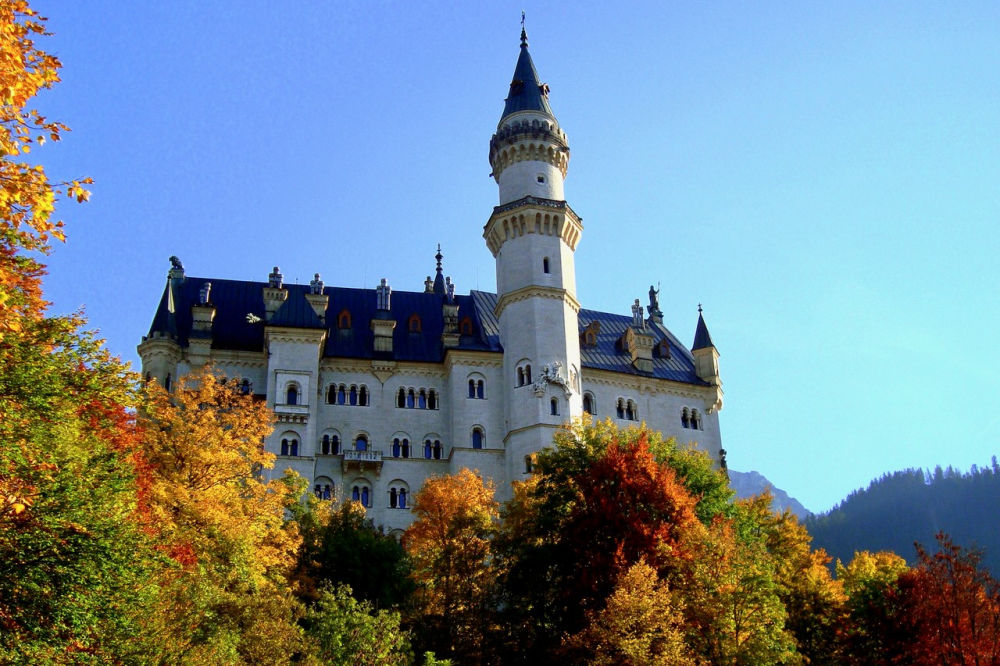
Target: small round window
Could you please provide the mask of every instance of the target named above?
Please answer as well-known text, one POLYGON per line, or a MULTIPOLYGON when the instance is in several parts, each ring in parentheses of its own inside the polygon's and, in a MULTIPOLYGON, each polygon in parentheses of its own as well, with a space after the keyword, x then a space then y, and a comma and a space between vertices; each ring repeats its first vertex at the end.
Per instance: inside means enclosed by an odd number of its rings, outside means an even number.
POLYGON ((546 181, 545 175, 540 174, 536 176, 537 180, 537 183, 542 184, 544 184, 546 181))

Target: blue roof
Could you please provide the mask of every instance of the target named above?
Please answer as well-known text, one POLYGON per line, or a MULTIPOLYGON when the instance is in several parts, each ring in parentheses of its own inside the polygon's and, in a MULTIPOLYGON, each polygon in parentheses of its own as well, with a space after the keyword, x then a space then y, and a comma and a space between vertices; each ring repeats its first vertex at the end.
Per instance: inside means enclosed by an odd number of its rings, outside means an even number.
MULTIPOLYGON (((165 287, 148 335, 164 334, 177 340, 184 348, 193 336, 191 307, 199 302, 199 293, 204 282, 211 281, 211 303, 216 309, 212 330, 212 349, 263 351, 265 325, 299 328, 326 328, 328 338, 323 352, 325 357, 376 359, 370 322, 379 315, 375 289, 327 287, 328 305, 324 322, 320 321, 305 297, 309 290, 308 285, 285 285, 289 296, 267 324, 262 292, 268 283, 189 277, 173 281, 174 314, 169 313, 167 291, 165 287), (340 314, 345 311, 350 314, 350 327, 338 328, 340 314)), ((696 376, 692 354, 663 325, 650 322, 647 331, 659 341, 666 341, 670 355, 653 356, 653 373, 642 373, 633 367, 629 353, 618 348, 617 343, 632 321, 630 316, 581 309, 579 316, 580 332, 595 320, 601 323, 596 346, 581 346, 582 367, 702 385, 706 384, 696 376)), ((390 317, 396 321, 391 357, 396 361, 443 363, 445 352, 441 340, 444 326, 441 296, 433 293, 393 290, 390 317), (419 318, 419 332, 410 332, 410 321, 413 314, 419 318)), ((460 321, 469 316, 472 322, 472 335, 461 335, 458 350, 501 352, 499 324, 494 314, 497 294, 474 290, 468 295, 456 295, 460 321)))
POLYGON ((711 337, 699 306, 699 317, 696 329, 692 350, 714 347, 711 337))
POLYGON ((520 111, 539 111, 555 117, 547 100, 547 93, 542 92, 541 83, 528 50, 526 34, 522 29, 520 52, 501 119, 520 111))

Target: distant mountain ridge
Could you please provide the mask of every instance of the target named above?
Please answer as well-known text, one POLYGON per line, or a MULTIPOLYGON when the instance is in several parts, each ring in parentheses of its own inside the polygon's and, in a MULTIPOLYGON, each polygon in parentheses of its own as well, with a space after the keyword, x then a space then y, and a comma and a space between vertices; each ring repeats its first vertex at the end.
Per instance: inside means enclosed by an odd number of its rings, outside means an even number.
POLYGON ((766 490, 770 491, 773 497, 772 506, 773 510, 780 513, 788 509, 802 521, 813 514, 798 501, 789 496, 787 492, 777 487, 757 471, 741 472, 729 469, 730 486, 736 493, 737 497, 744 499, 760 494, 766 490))

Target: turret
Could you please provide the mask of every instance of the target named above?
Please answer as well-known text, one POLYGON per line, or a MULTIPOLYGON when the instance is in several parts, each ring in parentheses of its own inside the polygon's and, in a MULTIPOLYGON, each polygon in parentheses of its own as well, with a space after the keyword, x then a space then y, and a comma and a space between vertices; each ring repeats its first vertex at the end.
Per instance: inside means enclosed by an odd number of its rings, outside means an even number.
POLYGON ((695 362, 695 370, 698 377, 712 386, 716 387, 716 399, 709 412, 722 408, 722 399, 723 395, 719 367, 719 354, 713 343, 703 316, 702 307, 699 303, 698 310, 699 314, 692 351, 695 362))

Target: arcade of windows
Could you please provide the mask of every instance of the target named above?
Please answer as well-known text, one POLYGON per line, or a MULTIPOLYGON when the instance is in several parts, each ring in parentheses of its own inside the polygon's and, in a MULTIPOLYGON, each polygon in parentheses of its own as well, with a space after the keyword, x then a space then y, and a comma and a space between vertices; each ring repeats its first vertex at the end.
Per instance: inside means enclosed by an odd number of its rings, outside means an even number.
POLYGON ((366 385, 358 385, 332 384, 327 388, 326 401, 327 404, 358 406, 370 406, 370 395, 366 385))
POLYGON ((389 491, 389 509, 407 509, 408 490, 403 482, 392 482, 397 485, 391 485, 389 491))
POLYGON ((365 507, 371 507, 371 490, 367 482, 357 482, 352 486, 351 495, 352 501, 361 503, 365 507))
POLYGON ((518 364, 517 371, 517 386, 519 387, 532 384, 531 367, 530 363, 518 364))
POLYGON ((334 492, 334 485, 331 480, 325 477, 316 478, 316 482, 314 486, 314 495, 319 499, 329 500, 332 499, 334 492))
POLYGON ((282 438, 280 446, 280 456, 299 456, 299 441, 297 437, 288 436, 282 438))
POLYGON ((616 405, 616 415, 618 419, 637 421, 638 419, 637 407, 634 401, 630 399, 619 398, 616 405))
POLYGON ((400 387, 396 395, 396 404, 397 408, 417 409, 426 409, 435 410, 439 409, 439 399, 438 392, 434 389, 429 390, 424 388, 417 389, 400 387))
POLYGON ((471 378, 468 381, 468 398, 473 399, 485 399, 485 382, 483 379, 471 378))
POLYGON ((692 429, 703 430, 703 423, 702 416, 697 409, 691 409, 684 407, 681 413, 681 423, 684 428, 692 429))

